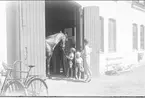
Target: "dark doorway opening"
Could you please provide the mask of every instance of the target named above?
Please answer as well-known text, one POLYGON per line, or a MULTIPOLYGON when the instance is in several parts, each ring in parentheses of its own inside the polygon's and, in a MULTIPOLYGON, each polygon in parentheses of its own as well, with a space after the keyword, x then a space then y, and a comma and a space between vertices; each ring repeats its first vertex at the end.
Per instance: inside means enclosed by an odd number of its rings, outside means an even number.
MULTIPOLYGON (((68 42, 66 44, 66 53, 68 52, 71 47, 78 48, 76 46, 76 41, 78 37, 76 37, 78 32, 79 27, 78 24, 78 19, 79 15, 78 13, 80 6, 81 5, 79 5, 73 1, 46 1, 45 4, 45 15, 46 25, 45 23, 46 28, 46 32, 45 36, 48 37, 46 36, 52 35, 61 31, 63 32, 67 32, 68 36, 68 42)), ((60 75, 65 76, 66 74, 67 68, 67 64, 63 53, 58 44, 55 48, 53 54, 52 58, 50 62, 50 74, 53 75, 60 75)))

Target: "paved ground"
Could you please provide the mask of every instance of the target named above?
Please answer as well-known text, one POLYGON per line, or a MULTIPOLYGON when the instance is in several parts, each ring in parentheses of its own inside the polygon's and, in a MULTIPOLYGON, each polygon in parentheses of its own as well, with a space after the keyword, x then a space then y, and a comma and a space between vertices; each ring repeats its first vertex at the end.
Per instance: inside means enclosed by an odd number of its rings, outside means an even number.
POLYGON ((62 80, 47 80, 47 82, 49 89, 49 95, 52 96, 145 96, 145 66, 142 66, 138 68, 133 70, 133 71, 119 75, 120 76, 101 76, 97 78, 93 78, 91 82, 90 83, 74 82, 62 80))

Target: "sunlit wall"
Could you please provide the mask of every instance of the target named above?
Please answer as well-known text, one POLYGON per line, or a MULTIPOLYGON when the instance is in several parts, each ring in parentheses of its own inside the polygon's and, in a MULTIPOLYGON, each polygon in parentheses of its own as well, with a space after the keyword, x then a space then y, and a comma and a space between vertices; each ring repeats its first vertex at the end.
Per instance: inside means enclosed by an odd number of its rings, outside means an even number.
POLYGON ((6 1, 0 1, 0 66, 2 61, 8 62, 7 61, 7 43, 6 45, 7 41, 7 39, 6 35, 7 37, 6 28, 6 1))
MULTIPOLYGON (((110 57, 123 57, 126 64, 132 64, 132 63, 137 65, 138 63, 138 52, 141 51, 140 46, 140 25, 145 25, 145 12, 138 10, 135 9, 131 7, 131 2, 127 1, 90 1, 75 1, 78 3, 83 7, 92 6, 98 6, 99 8, 99 15, 103 17, 104 19, 104 50, 105 50, 100 56, 100 70, 104 71, 104 68, 106 64, 106 62, 105 58, 110 57), (111 18, 112 18, 116 20, 116 35, 117 51, 114 53, 110 53, 108 50, 108 19, 111 18), (138 49, 137 51, 133 51, 132 31, 132 24, 135 23, 138 25, 138 49)), ((143 50, 142 52, 144 52, 143 50)))

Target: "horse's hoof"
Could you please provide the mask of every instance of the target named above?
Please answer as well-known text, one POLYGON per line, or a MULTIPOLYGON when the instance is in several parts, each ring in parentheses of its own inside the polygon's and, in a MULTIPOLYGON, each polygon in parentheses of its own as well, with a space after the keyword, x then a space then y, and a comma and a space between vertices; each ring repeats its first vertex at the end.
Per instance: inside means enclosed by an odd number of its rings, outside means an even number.
POLYGON ((85 79, 86 84, 87 83, 91 81, 91 78, 87 77, 89 78, 85 79))
POLYGON ((82 82, 87 83, 89 82, 85 80, 82 82))
POLYGON ((90 82, 92 80, 90 79, 86 82, 90 82))
POLYGON ((47 75, 48 79, 52 79, 53 78, 49 75, 47 75))

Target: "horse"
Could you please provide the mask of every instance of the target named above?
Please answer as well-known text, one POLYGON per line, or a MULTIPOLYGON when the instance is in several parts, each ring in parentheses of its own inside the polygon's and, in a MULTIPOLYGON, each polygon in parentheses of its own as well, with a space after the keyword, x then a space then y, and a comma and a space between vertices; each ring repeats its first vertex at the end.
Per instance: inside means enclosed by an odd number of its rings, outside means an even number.
POLYGON ((46 46, 46 72, 49 78, 51 77, 49 77, 50 75, 50 69, 49 71, 50 67, 50 61, 53 54, 53 52, 56 46, 59 42, 61 42, 61 46, 64 52, 65 44, 65 43, 68 39, 67 38, 67 34, 62 33, 62 31, 60 31, 60 32, 53 35, 51 35, 47 37, 46 38, 45 42, 46 46))

